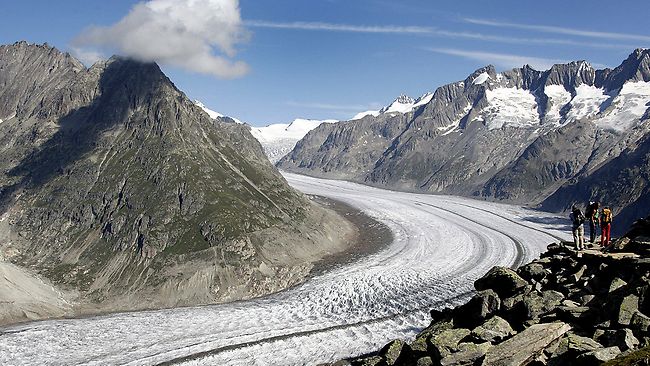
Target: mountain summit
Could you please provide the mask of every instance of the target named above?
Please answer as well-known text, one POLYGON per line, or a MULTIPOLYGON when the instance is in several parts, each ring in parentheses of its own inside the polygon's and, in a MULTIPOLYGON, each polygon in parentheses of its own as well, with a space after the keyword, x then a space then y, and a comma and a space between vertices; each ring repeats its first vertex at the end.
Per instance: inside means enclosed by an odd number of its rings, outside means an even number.
POLYGON ((50 281, 79 311, 120 310, 195 304, 245 298, 272 292, 298 282, 309 272, 310 263, 331 252, 340 250, 349 226, 332 213, 317 207, 291 188, 265 157, 261 147, 246 127, 223 117, 211 118, 175 87, 156 65, 115 57, 86 69, 74 58, 46 45, 32 45, 22 42, 0 48, 0 176, 0 239, 0 260, 7 260, 50 281))
POLYGON ((499 199, 520 203, 543 203, 546 208, 561 209, 589 200, 600 199, 615 207, 623 221, 646 215, 647 209, 636 209, 629 203, 650 199, 650 166, 643 152, 649 139, 650 97, 650 49, 637 49, 619 66, 613 69, 596 70, 587 62, 579 61, 556 65, 543 72, 526 66, 499 73, 491 65, 478 69, 464 80, 439 87, 427 101, 403 114, 379 114, 352 121, 320 126, 309 133, 278 165, 281 169, 318 176, 345 179, 396 189, 448 193, 499 199), (626 178, 626 189, 610 192, 612 181, 626 178), (632 171, 640 172, 631 181, 632 171))

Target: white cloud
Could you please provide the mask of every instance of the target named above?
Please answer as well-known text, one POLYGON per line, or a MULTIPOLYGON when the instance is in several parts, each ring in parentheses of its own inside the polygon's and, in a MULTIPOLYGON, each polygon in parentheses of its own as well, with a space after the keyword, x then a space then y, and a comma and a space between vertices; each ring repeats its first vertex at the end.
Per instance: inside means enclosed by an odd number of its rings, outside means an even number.
POLYGON ((88 66, 89 66, 100 60, 104 58, 100 52, 93 50, 86 49, 74 47, 70 50, 72 54, 83 63, 88 66))
POLYGON ((371 33, 384 33, 423 34, 432 33, 434 28, 415 26, 366 26, 343 24, 339 24, 319 22, 274 22, 255 20, 245 21, 245 25, 251 27, 285 29, 308 30, 335 31, 346 32, 371 33))
POLYGON ((567 60, 552 59, 526 56, 507 54, 477 51, 443 48, 428 48, 428 50, 439 53, 456 56, 479 61, 483 63, 490 64, 507 69, 519 67, 527 64, 538 70, 546 70, 555 64, 563 63, 567 63, 567 60))
POLYGON ((474 18, 464 18, 463 20, 468 23, 497 27, 521 29, 549 33, 569 35, 594 38, 622 40, 650 42, 650 36, 643 35, 609 32, 591 31, 565 27, 541 25, 534 25, 506 22, 502 22, 490 20, 474 18))
POLYGON ((395 26, 391 25, 379 26, 356 25, 318 22, 277 22, 257 20, 249 20, 244 22, 245 26, 256 28, 284 29, 295 30, 322 31, 365 33, 404 34, 421 35, 448 38, 469 39, 501 43, 524 44, 550 44, 570 46, 578 46, 600 48, 620 48, 627 49, 634 48, 634 46, 620 44, 583 42, 567 39, 545 38, 526 38, 496 35, 463 31, 451 31, 432 27, 416 26, 395 26))
POLYGON ((107 27, 97 26, 89 28, 75 39, 74 44, 82 53, 92 52, 85 47, 105 49, 143 61, 153 61, 168 65, 178 66, 194 72, 208 74, 223 78, 233 78, 245 75, 249 68, 244 62, 232 60, 236 53, 237 44, 247 39, 248 35, 242 26, 238 0, 152 0, 136 4, 127 15, 115 24, 107 27))

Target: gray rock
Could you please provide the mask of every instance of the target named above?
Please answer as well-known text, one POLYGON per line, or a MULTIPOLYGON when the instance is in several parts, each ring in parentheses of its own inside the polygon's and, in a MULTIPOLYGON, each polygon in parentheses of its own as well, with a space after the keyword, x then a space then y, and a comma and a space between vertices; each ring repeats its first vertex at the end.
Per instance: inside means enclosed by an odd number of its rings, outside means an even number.
POLYGON ((650 318, 637 310, 632 316, 630 323, 630 327, 635 330, 642 333, 647 333, 650 329, 650 318))
POLYGON ((382 357, 378 356, 373 356, 365 358, 364 358, 352 361, 353 366, 385 366, 387 365, 385 361, 382 357))
POLYGON ((623 280, 617 277, 616 277, 612 279, 612 280, 608 290, 609 293, 614 292, 614 291, 627 285, 627 283, 623 280))
POLYGON ((558 323, 546 323, 533 325, 522 332, 503 342, 490 349, 487 353, 482 364, 484 366, 491 366, 502 365, 514 366, 525 365, 540 355, 544 350, 548 346, 554 341, 559 338, 572 328, 566 323, 556 322, 558 323))
POLYGON ((432 358, 428 356, 424 357, 422 357, 417 360, 416 365, 417 366, 433 366, 434 364, 432 358))
POLYGON ((411 362, 413 358, 412 353, 410 346, 401 340, 393 340, 386 345, 379 353, 380 356, 382 356, 386 364, 386 365, 390 366, 403 364, 407 364, 411 362))
POLYGON ((533 281, 531 280, 540 281, 546 277, 550 272, 544 268, 544 267, 541 263, 533 262, 520 267, 516 272, 523 278, 528 281, 533 281))
POLYGON ((429 340, 429 346, 433 353, 437 358, 438 360, 442 359, 452 353, 458 351, 458 346, 459 342, 471 333, 470 330, 462 328, 456 328, 443 331, 433 336, 429 340))
POLYGON ((591 366, 592 365, 599 365, 611 360, 617 357, 621 352, 618 347, 614 346, 614 347, 601 348, 590 351, 582 354, 576 357, 575 361, 577 365, 591 366))
POLYGON ((524 296, 522 301, 520 304, 520 309, 516 309, 516 311, 521 312, 522 319, 537 319, 541 315, 549 312, 557 307, 564 300, 564 296, 562 293, 552 290, 548 290, 541 293, 532 292, 524 296))
POLYGON ((555 363, 561 360, 573 360, 580 354, 602 348, 602 345, 590 338, 579 336, 570 332, 561 338, 557 346, 550 357, 550 359, 556 359, 555 363))
POLYGON ((516 333, 507 321, 498 316, 494 316, 479 326, 473 329, 471 334, 476 340, 495 343, 500 341, 513 335, 516 333))
POLYGON ((609 347, 613 346, 617 346, 621 351, 626 351, 634 348, 640 344, 639 340, 634 336, 633 332, 629 329, 621 329, 615 330, 609 329, 611 330, 606 330, 600 334, 595 334, 594 336, 595 340, 604 345, 609 347))
POLYGON ((480 291, 465 304, 461 306, 455 311, 454 320, 454 324, 461 326, 474 327, 498 311, 501 305, 500 299, 494 291, 490 290, 483 290, 485 291, 480 291))
POLYGON ((617 320, 618 324, 623 325, 629 325, 633 314, 638 310, 639 302, 639 298, 635 295, 631 294, 624 297, 618 309, 617 320))
POLYGON ((487 274, 475 281, 475 288, 480 291, 489 289, 493 290, 502 298, 508 297, 514 295, 517 291, 522 289, 529 284, 514 271, 505 267, 493 267, 487 274))
POLYGON ((492 347, 487 343, 478 345, 473 343, 463 343, 458 345, 459 351, 448 355, 440 360, 441 366, 470 366, 475 365, 483 359, 488 349, 492 347))

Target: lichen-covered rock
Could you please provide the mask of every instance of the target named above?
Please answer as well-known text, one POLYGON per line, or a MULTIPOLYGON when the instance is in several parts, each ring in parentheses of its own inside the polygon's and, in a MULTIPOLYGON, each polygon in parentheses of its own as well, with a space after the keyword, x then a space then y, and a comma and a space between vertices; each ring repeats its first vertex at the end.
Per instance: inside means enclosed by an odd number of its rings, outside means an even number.
POLYGON ((461 328, 456 328, 443 331, 433 336, 429 340, 430 348, 434 356, 439 360, 454 352, 458 351, 458 345, 462 339, 466 337, 471 333, 469 329, 461 328))
POLYGON ((622 287, 627 285, 627 283, 623 280, 617 277, 616 277, 612 279, 608 292, 610 293, 622 287))
POLYGON ((465 304, 461 306, 455 311, 454 318, 454 324, 458 324, 459 326, 474 327, 482 322, 487 318, 494 314, 499 310, 501 303, 499 296, 493 290, 483 290, 485 291, 480 291, 465 304))
POLYGON ((378 354, 383 357, 385 361, 386 365, 391 366, 395 365, 408 364, 412 361, 412 352, 410 346, 401 340, 393 340, 386 345, 378 354))
POLYGON ((555 360, 555 363, 559 363, 562 360, 568 362, 574 359, 580 354, 602 348, 604 347, 599 343, 590 338, 579 336, 570 332, 561 338, 550 357, 551 360, 555 360))
POLYGON ((609 347, 613 346, 617 346, 621 351, 626 351, 634 348, 639 345, 640 341, 636 338, 631 330, 626 328, 627 329, 619 329, 615 330, 609 329, 604 331, 600 334, 595 334, 594 337, 595 340, 604 345, 609 347))
POLYGON ((647 333, 650 329, 650 317, 647 316, 639 311, 635 311, 631 319, 630 323, 630 327, 635 330, 642 333, 647 333))
POLYGON ((546 277, 551 271, 546 270, 542 264, 537 262, 533 262, 520 267, 516 272, 524 279, 528 281, 536 280, 534 281, 540 281, 546 277))
POLYGON ((378 356, 370 356, 372 357, 368 357, 352 361, 352 365, 357 366, 387 366, 386 362, 385 361, 382 357, 378 356))
POLYGON ((618 324, 623 325, 629 325, 633 314, 638 310, 639 300, 638 296, 632 294, 629 295, 624 297, 618 309, 617 320, 618 324))
POLYGON ((614 347, 601 348, 586 352, 576 357, 575 364, 579 366, 586 366, 599 365, 604 363, 617 357, 621 352, 618 347, 614 346, 614 347))
POLYGON ((525 365, 540 355, 547 346, 570 330, 571 326, 565 323, 559 322, 555 323, 546 323, 533 325, 522 332, 503 342, 490 349, 487 353, 482 364, 484 366, 514 366, 525 365))
POLYGON ((475 365, 482 360, 488 350, 492 346, 488 343, 479 344, 469 343, 462 343, 458 345, 459 351, 448 355, 440 360, 441 366, 468 366, 475 365))
POLYGON ((494 267, 484 276, 476 280, 474 284, 476 289, 480 291, 489 289, 493 290, 502 298, 508 297, 514 294, 519 290, 529 284, 513 270, 505 267, 494 267))
POLYGON ((427 356, 419 358, 416 362, 416 366, 433 366, 434 364, 432 358, 428 356, 427 356))
POLYGON ((508 322, 499 316, 494 316, 479 326, 473 329, 471 334, 473 338, 479 341, 490 342, 495 343, 515 334, 516 333, 508 322))
POLYGON ((514 310, 519 313, 519 315, 522 320, 533 319, 539 318, 539 316, 552 310, 560 304, 564 298, 563 294, 557 291, 552 290, 548 290, 541 293, 532 292, 524 296, 522 300, 519 304, 519 307, 514 310))

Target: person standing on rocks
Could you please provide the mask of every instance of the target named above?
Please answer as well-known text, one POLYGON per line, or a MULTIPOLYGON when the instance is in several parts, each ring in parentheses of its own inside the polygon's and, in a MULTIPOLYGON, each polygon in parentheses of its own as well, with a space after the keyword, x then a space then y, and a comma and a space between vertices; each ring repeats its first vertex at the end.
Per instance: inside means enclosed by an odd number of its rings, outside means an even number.
POLYGON ((594 243, 596 236, 596 227, 598 224, 598 219, 599 201, 591 201, 587 206, 585 214, 588 221, 589 219, 590 237, 590 243, 594 243))
POLYGON ((581 250, 585 249, 584 244, 584 227, 583 225, 585 221, 585 217, 577 206, 573 205, 572 210, 570 216, 569 216, 572 222, 572 231, 574 240, 574 244, 577 250, 581 250))
POLYGON ((612 217, 613 215, 611 209, 607 206, 605 206, 602 211, 600 215, 601 235, 600 247, 605 247, 610 244, 611 236, 611 229, 612 217))

